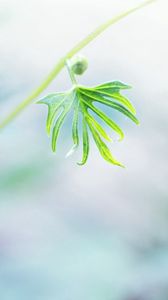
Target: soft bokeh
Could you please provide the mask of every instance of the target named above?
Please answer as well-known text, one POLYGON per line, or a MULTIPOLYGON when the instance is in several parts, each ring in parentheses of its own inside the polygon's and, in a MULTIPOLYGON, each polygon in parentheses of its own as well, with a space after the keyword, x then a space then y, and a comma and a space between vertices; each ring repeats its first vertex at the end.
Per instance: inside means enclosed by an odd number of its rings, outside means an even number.
MULTIPOLYGON (((119 123, 125 128, 126 138, 122 143, 114 143, 111 148, 116 157, 127 165, 125 170, 110 165, 101 159, 92 141, 90 157, 86 166, 80 167, 75 164, 81 157, 80 151, 68 159, 64 158, 72 143, 69 126, 64 126, 58 141, 58 151, 56 155, 51 152, 50 143, 45 131, 46 107, 32 104, 15 120, 0 133, 0 300, 137 300, 168 300, 168 141, 167 137, 168 125, 168 85, 167 81, 168 25, 167 13, 168 5, 166 0, 158 0, 156 3, 137 12, 109 29, 81 52, 89 59, 89 70, 79 79, 82 84, 92 85, 111 80, 120 80, 132 85, 133 89, 126 92, 136 106, 141 124, 138 128, 128 120, 119 116, 119 123)), ((0 120, 37 86, 63 54, 98 25, 114 15, 141 2, 133 0, 0 0, 0 120)), ((71 83, 65 69, 44 93, 69 89, 71 83)))

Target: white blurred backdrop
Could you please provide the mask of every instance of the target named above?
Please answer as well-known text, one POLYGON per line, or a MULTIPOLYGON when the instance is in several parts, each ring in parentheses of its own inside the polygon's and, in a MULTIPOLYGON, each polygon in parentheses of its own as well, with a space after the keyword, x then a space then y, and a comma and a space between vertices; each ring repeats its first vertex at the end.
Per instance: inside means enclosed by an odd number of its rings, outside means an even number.
MULTIPOLYGON (((46 107, 32 104, 15 120, 0 133, 0 296, 0 300, 39 300, 67 300, 71 299, 104 300, 168 300, 168 181, 168 141, 167 137, 168 125, 168 87, 167 78, 168 28, 168 4, 166 0, 158 0, 153 4, 131 15, 110 28, 82 51, 89 59, 89 70, 78 80, 83 84, 92 85, 111 80, 119 80, 134 86, 126 94, 136 106, 141 125, 137 127, 126 119, 120 117, 119 121, 125 129, 126 137, 122 143, 114 143, 111 148, 116 157, 126 165, 126 169, 121 169, 110 165, 101 159, 92 141, 91 152, 87 165, 83 167, 75 165, 81 155, 80 151, 70 158, 65 160, 65 154, 72 144, 69 126, 64 126, 58 141, 58 152, 55 156, 51 151, 50 142, 45 132, 46 107)), ((113 16, 139 3, 135 0, 46 0, 0 0, 0 120, 39 84, 60 58, 64 54, 76 43, 96 27, 113 16)), ((71 86, 66 70, 60 74, 44 93, 65 90, 71 86)))

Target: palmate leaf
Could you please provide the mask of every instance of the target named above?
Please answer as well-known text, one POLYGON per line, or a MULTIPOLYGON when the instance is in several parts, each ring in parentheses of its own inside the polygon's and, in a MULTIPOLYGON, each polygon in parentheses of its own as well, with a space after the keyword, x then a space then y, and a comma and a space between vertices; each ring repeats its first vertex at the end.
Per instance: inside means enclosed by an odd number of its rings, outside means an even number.
POLYGON ((89 88, 89 89, 84 87, 82 91, 86 90, 88 92, 92 92, 98 94, 100 95, 98 96, 105 96, 114 100, 114 99, 116 100, 125 106, 129 110, 134 114, 136 113, 136 111, 134 107, 130 101, 127 98, 120 94, 120 90, 123 89, 130 89, 131 87, 120 82, 108 82, 110 83, 103 84, 98 86, 94 88, 89 88))
POLYGON ((109 100, 104 97, 96 92, 93 92, 89 90, 84 89, 81 89, 81 93, 85 95, 87 97, 93 101, 97 101, 98 102, 106 105, 112 107, 112 108, 121 112, 124 114, 134 122, 137 124, 139 124, 139 122, 135 115, 123 106, 117 103, 112 100, 109 100))
POLYGON ((62 124, 63 124, 64 120, 69 112, 72 105, 72 103, 68 104, 70 105, 66 105, 63 111, 58 118, 54 126, 52 136, 52 149, 54 153, 56 150, 56 144, 59 132, 62 124))
POLYGON ((51 94, 44 98, 39 101, 38 103, 44 104, 48 105, 48 112, 46 128, 47 129, 47 133, 50 134, 51 129, 54 119, 59 111, 63 105, 66 95, 63 93, 54 93, 56 94, 51 94))
POLYGON ((112 140, 109 136, 105 131, 101 125, 89 114, 87 114, 86 118, 88 123, 90 123, 92 127, 92 124, 95 128, 104 139, 106 139, 106 140, 111 142, 112 140))
POLYGON ((77 163, 79 164, 77 165, 84 165, 86 162, 88 158, 89 152, 89 138, 87 124, 85 116, 83 114, 83 123, 82 121, 83 128, 82 126, 83 130, 83 154, 82 161, 77 163))
POLYGON ((129 89, 131 87, 118 81, 109 82, 93 87, 87 87, 78 85, 74 85, 72 89, 67 92, 57 93, 51 94, 40 100, 38 103, 46 104, 48 107, 48 115, 46 125, 47 132, 52 134, 52 148, 55 153, 56 149, 56 146, 59 133, 62 126, 69 112, 73 109, 72 134, 73 146, 67 155, 71 154, 76 150, 79 145, 79 128, 78 128, 80 116, 82 117, 82 128, 83 154, 82 161, 77 164, 84 165, 88 159, 89 151, 89 130, 101 155, 105 160, 115 165, 123 167, 123 165, 114 158, 109 149, 103 140, 111 141, 111 139, 102 126, 98 121, 99 118, 110 127, 113 131, 119 135, 120 140, 124 139, 124 134, 121 128, 108 116, 94 105, 95 102, 105 105, 123 114, 135 123, 139 125, 139 122, 135 115, 136 113, 135 108, 129 100, 120 94, 121 90, 129 89), (95 118, 96 115, 98 119, 95 118))
POLYGON ((85 103, 86 107, 90 108, 93 112, 94 112, 105 122, 120 136, 120 140, 122 140, 124 138, 124 134, 123 132, 117 124, 108 117, 100 110, 95 107, 90 100, 92 100, 92 98, 86 97, 81 93, 81 98, 83 103, 85 103))
POLYGON ((111 163, 119 166, 124 167, 124 165, 123 165, 114 158, 111 153, 109 149, 106 145, 102 140, 100 137, 100 136, 94 127, 89 123, 89 127, 91 131, 93 137, 98 148, 100 152, 100 153, 105 160, 111 163))
POLYGON ((72 126, 72 136, 73 142, 74 144, 66 155, 66 157, 68 157, 73 154, 73 153, 77 148, 79 144, 79 137, 78 128, 79 112, 79 102, 76 96, 76 100, 74 104, 74 110, 72 126))
POLYGON ((98 89, 102 90, 100 89, 109 89, 113 90, 115 89, 120 90, 125 89, 129 89, 132 87, 130 86, 118 81, 114 81, 112 82, 107 82, 94 87, 92 88, 98 90, 98 89))

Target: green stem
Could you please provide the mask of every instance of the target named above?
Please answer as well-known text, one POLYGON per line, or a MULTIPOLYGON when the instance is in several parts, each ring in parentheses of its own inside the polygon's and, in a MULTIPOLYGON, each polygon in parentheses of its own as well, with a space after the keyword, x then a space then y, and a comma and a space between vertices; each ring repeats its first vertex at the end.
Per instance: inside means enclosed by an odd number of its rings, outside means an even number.
POLYGON ((70 77, 73 85, 77 85, 77 81, 76 80, 75 75, 72 70, 70 63, 70 60, 68 59, 67 58, 66 63, 67 69, 70 77))
POLYGON ((57 75, 58 75, 65 65, 67 60, 71 58, 77 53, 91 42, 109 27, 113 24, 117 23, 118 22, 122 19, 134 12, 144 7, 149 4, 157 0, 149 0, 142 3, 127 11, 120 14, 106 22, 100 26, 94 31, 76 45, 63 57, 62 57, 53 69, 39 87, 36 89, 11 112, 0 124, 0 129, 4 128, 10 122, 24 109, 37 97, 44 91, 57 75))

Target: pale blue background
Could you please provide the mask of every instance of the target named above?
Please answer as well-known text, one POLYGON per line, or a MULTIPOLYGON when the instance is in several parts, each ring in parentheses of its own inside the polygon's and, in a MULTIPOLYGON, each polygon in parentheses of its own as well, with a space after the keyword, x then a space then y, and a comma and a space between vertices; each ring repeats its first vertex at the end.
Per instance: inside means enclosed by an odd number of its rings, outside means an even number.
MULTIPOLYGON (((81 168, 74 163, 80 159, 81 152, 66 160, 65 155, 72 143, 68 123, 63 129, 58 142, 58 155, 52 154, 49 140, 45 132, 46 107, 32 105, 4 130, 0 134, 0 300, 164 300, 168 300, 168 161, 167 157, 168 149, 168 85, 167 80, 168 26, 167 14, 168 6, 167 1, 159 0, 156 3, 138 12, 112 27, 81 52, 88 57, 90 67, 83 77, 79 79, 81 83, 91 85, 110 80, 120 80, 132 85, 133 89, 126 92, 137 108, 141 126, 137 127, 126 119, 119 117, 119 123, 125 128, 126 138, 122 143, 114 143, 111 147, 115 156, 127 166, 125 170, 109 165, 101 159, 93 142, 90 157, 86 166, 81 168)), ((37 86, 61 56, 78 41, 106 19, 141 1, 109 0, 54 0, 0 0, 0 120, 4 117, 8 112, 37 86)), ((71 83, 65 69, 44 93, 68 89, 71 83)))

